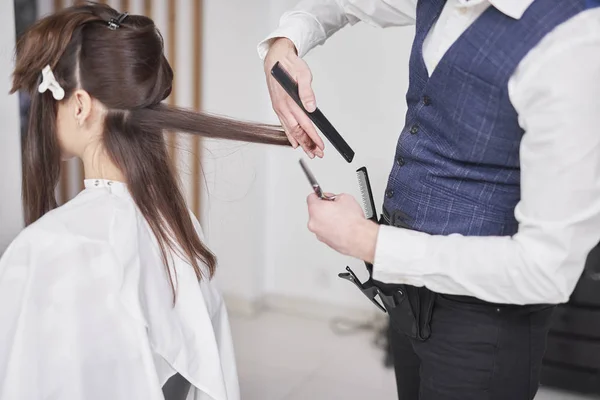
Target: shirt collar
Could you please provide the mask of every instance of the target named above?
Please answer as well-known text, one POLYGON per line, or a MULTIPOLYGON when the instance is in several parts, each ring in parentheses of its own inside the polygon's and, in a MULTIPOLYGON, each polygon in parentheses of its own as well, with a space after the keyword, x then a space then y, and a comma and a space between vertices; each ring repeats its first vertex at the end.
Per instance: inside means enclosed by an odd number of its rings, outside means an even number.
POLYGON ((490 4, 506 15, 514 19, 520 19, 528 8, 536 0, 458 0, 461 6, 468 7, 477 5, 485 2, 490 4))

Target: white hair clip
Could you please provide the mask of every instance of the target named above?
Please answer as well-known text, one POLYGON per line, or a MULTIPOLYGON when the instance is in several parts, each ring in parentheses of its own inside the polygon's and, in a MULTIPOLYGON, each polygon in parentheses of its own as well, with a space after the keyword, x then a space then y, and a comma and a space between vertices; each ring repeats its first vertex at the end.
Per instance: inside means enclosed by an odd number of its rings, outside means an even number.
POLYGON ((52 92, 54 99, 59 101, 63 99, 65 94, 64 89, 60 85, 56 79, 49 65, 47 65, 42 71, 42 83, 39 85, 38 90, 39 93, 43 93, 49 90, 52 92))

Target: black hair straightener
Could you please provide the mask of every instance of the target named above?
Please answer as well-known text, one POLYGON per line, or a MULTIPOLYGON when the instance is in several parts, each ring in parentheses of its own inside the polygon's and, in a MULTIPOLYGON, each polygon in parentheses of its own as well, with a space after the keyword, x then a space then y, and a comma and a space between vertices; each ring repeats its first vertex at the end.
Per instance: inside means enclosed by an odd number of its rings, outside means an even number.
POLYGON ((313 112, 309 112, 305 109, 299 96, 298 85, 281 66, 278 61, 271 70, 271 74, 286 91, 329 141, 348 163, 352 163, 355 153, 348 144, 318 108, 313 112))

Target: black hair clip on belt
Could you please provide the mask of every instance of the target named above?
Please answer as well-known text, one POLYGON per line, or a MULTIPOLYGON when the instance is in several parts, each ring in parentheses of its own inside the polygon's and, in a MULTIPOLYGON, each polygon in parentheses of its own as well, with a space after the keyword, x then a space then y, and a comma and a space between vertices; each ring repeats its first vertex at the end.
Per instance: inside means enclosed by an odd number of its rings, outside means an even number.
POLYGON ((350 267, 346 266, 346 272, 338 274, 339 277, 349 281, 356 285, 363 294, 375 305, 384 312, 387 312, 385 305, 394 307, 395 303, 393 296, 387 295, 382 292, 380 288, 375 285, 372 279, 369 279, 366 283, 361 283, 359 279, 355 274, 350 267), (381 301, 377 300, 378 296, 381 301))

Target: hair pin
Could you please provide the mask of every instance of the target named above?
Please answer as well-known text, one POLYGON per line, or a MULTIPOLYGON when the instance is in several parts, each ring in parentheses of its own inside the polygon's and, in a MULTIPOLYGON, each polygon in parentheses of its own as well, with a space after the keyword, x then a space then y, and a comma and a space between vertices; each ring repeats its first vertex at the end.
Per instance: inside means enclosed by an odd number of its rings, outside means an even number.
POLYGON ((59 101, 63 99, 65 94, 64 89, 60 85, 56 79, 49 65, 48 65, 42 69, 42 83, 38 87, 38 92, 43 93, 49 90, 52 92, 54 99, 59 101))
POLYGON ((120 27, 123 22, 127 17, 129 14, 126 12, 121 14, 116 18, 111 18, 108 23, 108 25, 109 29, 114 30, 115 30, 120 27))

